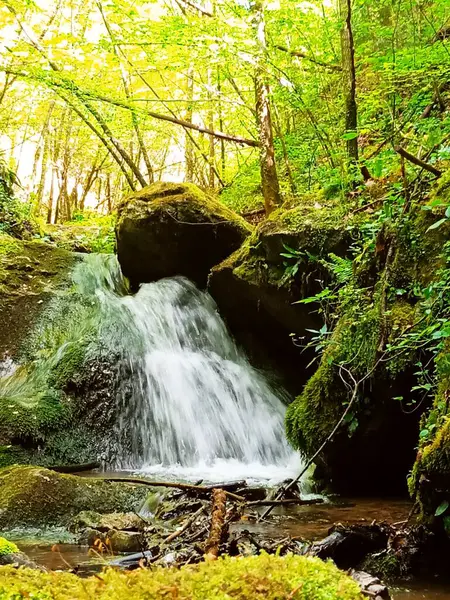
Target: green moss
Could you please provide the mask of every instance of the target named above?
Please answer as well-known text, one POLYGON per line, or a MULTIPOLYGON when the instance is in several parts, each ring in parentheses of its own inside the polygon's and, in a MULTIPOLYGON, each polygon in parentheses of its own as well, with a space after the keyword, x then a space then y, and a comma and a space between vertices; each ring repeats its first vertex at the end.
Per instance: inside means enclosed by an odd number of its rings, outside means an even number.
POLYGON ((18 553, 20 552, 18 547, 13 543, 2 537, 0 537, 0 557, 5 556, 9 554, 13 554, 18 553))
POLYGON ((318 369, 308 381, 301 395, 297 397, 287 410, 286 417, 286 431, 288 439, 292 446, 308 456, 314 453, 319 445, 331 432, 342 411, 342 402, 346 399, 346 395, 342 390, 336 375, 335 367, 324 357, 318 369))
POLYGON ((399 558, 391 551, 386 551, 388 552, 378 553, 373 555, 369 555, 364 561, 361 566, 361 570, 365 571, 379 578, 384 581, 389 581, 400 578, 404 573, 399 558))
POLYGON ((24 466, 12 466, 0 470, 0 529, 13 528, 23 526, 66 526, 72 517, 84 510, 94 510, 105 513, 138 511, 149 491, 143 486, 121 483, 112 483, 99 479, 78 477, 60 474, 43 468, 24 466))
POLYGON ((197 213, 205 217, 207 221, 213 223, 223 221, 233 224, 249 233, 253 230, 252 226, 245 220, 215 198, 206 194, 194 184, 188 183, 176 184, 164 182, 158 182, 133 194, 125 199, 119 207, 119 213, 118 228, 120 228, 121 218, 124 214, 127 219, 133 218, 137 219, 148 217, 149 203, 151 203, 151 212, 157 213, 162 210, 165 214, 171 206, 174 219, 179 221, 189 223, 193 221, 193 215, 197 213), (127 207, 126 213, 122 212, 125 206, 127 207))
POLYGON ((356 583, 330 563, 324 563, 318 559, 295 556, 279 557, 263 554, 257 557, 237 558, 226 558, 180 569, 170 569, 158 568, 150 570, 141 569, 130 574, 109 570, 99 576, 83 579, 67 573, 45 573, 23 569, 18 571, 6 566, 1 572, 0 600, 19 600, 31 597, 37 600, 93 599, 124 600, 130 598, 138 600, 173 597, 194 600, 225 600, 232 598, 239 600, 257 599, 274 600, 285 598, 296 600, 362 600, 362 595, 356 583))

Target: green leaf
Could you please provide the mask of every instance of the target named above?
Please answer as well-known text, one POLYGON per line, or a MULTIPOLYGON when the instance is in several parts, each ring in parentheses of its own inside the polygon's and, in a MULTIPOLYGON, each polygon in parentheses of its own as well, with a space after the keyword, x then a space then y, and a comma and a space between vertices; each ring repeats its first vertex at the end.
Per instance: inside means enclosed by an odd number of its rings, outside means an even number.
POLYGON ((447 510, 450 505, 449 501, 448 500, 444 500, 437 508, 435 512, 435 516, 437 517, 443 515, 447 510))
POLYGON ((444 219, 441 219, 432 225, 427 229, 427 232, 438 228, 444 223, 447 221, 447 218, 442 218, 444 219))
POLYGON ((357 131, 347 131, 342 137, 343 140, 349 141, 357 138, 359 134, 358 133, 357 131))

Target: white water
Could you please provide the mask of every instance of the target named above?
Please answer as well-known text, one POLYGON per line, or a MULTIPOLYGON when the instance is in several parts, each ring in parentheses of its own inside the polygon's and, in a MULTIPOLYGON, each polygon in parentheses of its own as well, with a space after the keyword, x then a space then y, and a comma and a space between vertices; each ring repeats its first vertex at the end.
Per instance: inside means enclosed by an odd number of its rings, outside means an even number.
POLYGON ((124 287, 116 259, 94 256, 87 257, 76 270, 74 280, 82 294, 95 294, 102 306, 99 330, 104 329, 105 343, 121 354, 132 372, 131 389, 121 400, 118 439, 127 433, 128 447, 119 450, 118 467, 179 479, 217 481, 243 478, 258 481, 278 482, 299 472, 299 460, 287 444, 284 433, 285 393, 274 388, 263 374, 253 368, 235 344, 218 313, 213 299, 184 278, 173 278, 143 285, 135 296, 124 295, 124 287))

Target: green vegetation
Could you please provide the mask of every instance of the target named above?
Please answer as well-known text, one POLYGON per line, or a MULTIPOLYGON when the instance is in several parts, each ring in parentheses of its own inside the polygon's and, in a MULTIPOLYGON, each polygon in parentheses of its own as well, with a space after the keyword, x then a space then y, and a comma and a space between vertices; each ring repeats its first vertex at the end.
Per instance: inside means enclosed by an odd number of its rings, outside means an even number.
POLYGON ((329 563, 324 563, 318 559, 293 556, 277 557, 263 554, 257 557, 235 559, 227 558, 193 567, 186 567, 178 570, 158 568, 151 571, 141 570, 126 574, 109 570, 96 577, 81 579, 66 573, 55 573, 45 574, 25 569, 16 570, 9 568, 2 568, 0 583, 0 600, 19 600, 32 597, 38 600, 54 599, 59 600, 70 598, 77 600, 92 598, 118 600, 132 597, 138 600, 146 598, 165 598, 169 593, 176 597, 197 600, 225 600, 229 598, 246 600, 250 598, 272 600, 289 597, 293 600, 361 600, 362 596, 356 583, 329 563))
POLYGON ((4 556, 10 554, 18 553, 19 551, 18 547, 13 543, 2 537, 0 537, 0 556, 4 556))

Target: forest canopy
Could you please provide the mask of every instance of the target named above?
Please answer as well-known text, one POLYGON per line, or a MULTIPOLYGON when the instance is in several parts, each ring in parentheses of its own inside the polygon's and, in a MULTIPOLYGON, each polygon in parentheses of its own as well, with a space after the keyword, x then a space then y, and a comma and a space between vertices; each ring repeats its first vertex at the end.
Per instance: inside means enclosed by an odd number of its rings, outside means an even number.
POLYGON ((447 0, 330 0, 324 1, 168 0, 155 2, 139 0, 0 0, 0 98, 1 158, 5 181, 10 181, 16 195, 29 201, 27 209, 34 217, 53 223, 79 218, 86 210, 109 214, 123 195, 158 180, 190 181, 221 194, 222 200, 241 212, 262 208, 264 197, 268 213, 279 203, 319 187, 332 195, 349 192, 357 182, 398 177, 399 171, 417 168, 398 153, 398 147, 430 164, 449 158, 447 103, 450 49, 446 36, 450 33, 449 6, 447 0))

